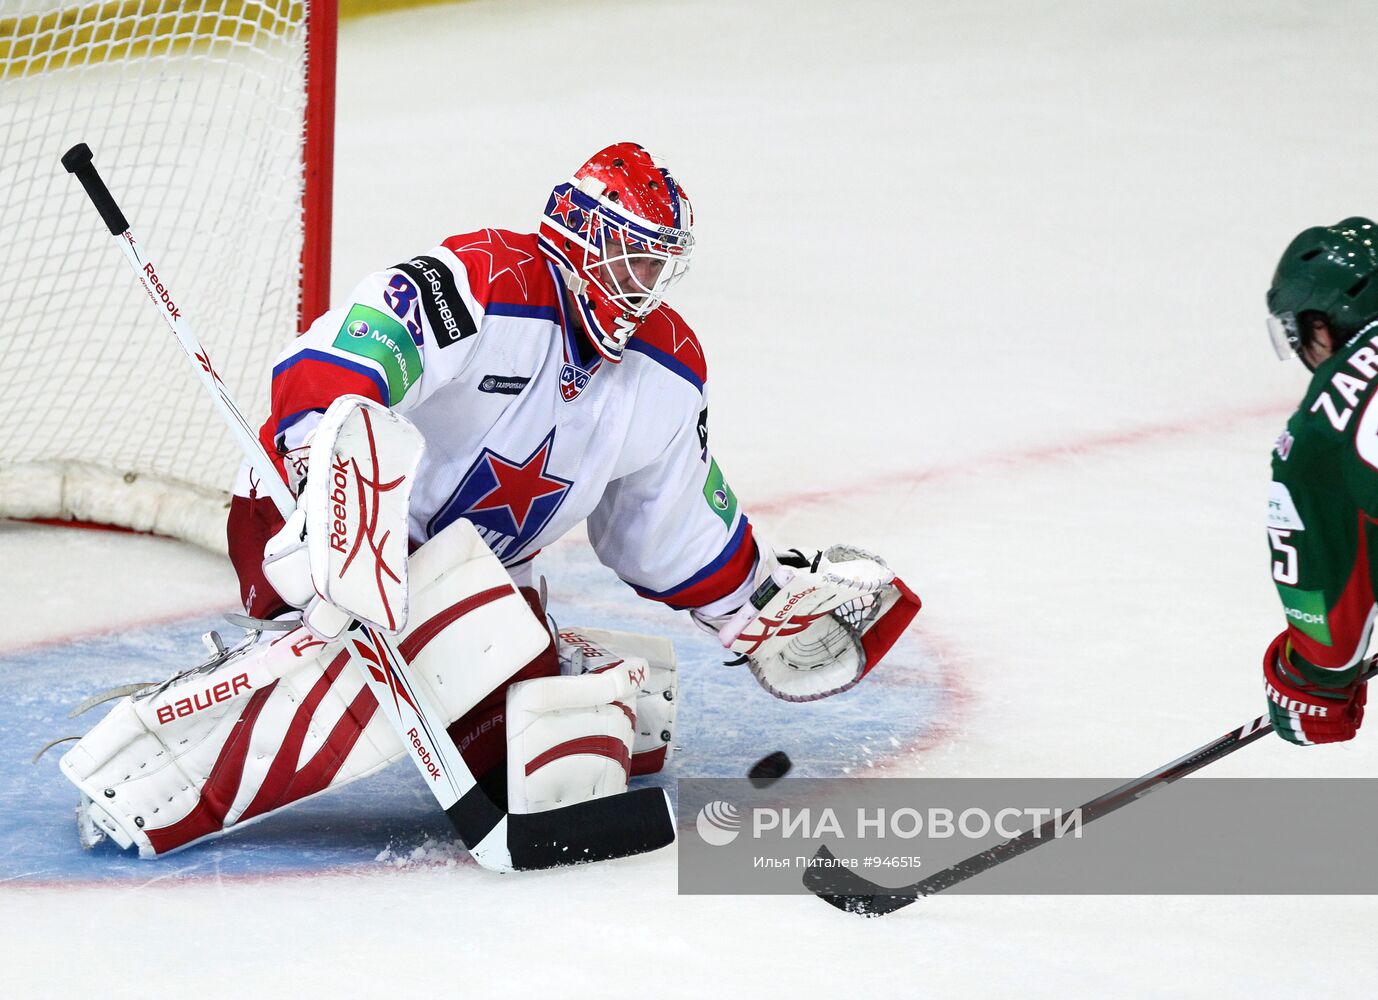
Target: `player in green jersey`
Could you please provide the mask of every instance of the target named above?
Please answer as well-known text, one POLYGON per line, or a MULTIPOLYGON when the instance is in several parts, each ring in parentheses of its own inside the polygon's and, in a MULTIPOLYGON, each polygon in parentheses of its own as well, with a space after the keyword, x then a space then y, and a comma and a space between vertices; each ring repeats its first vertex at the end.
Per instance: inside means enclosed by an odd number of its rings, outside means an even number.
POLYGON ((1294 239, 1283 254, 1267 296, 1270 332, 1280 357, 1298 356, 1314 374, 1303 399, 1275 444, 1268 521, 1273 576, 1287 617, 1287 628, 1270 644, 1263 665, 1270 716, 1278 734, 1291 742, 1304 745, 1353 739, 1363 717, 1365 689, 1359 677, 1378 605, 1378 406, 1371 406, 1378 383, 1378 228, 1369 219, 1352 217, 1332 226, 1308 228, 1294 239))

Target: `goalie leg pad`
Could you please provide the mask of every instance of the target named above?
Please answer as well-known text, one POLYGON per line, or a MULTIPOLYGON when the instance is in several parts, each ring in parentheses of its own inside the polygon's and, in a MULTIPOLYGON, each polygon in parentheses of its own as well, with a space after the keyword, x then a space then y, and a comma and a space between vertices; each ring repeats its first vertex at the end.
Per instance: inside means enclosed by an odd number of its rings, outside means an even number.
MULTIPOLYGON (((301 629, 272 641, 243 646, 121 702, 62 759, 62 770, 83 794, 84 830, 98 829, 123 846, 137 846, 143 858, 166 854, 377 770, 406 752, 340 642, 326 643, 301 629)), ((549 637, 471 525, 461 519, 411 557, 412 623, 399 646, 448 722, 462 716, 549 645, 549 637)), ((357 643, 366 664, 371 653, 355 631, 344 640, 357 643)))
POLYGON ((561 673, 569 675, 603 672, 625 664, 646 671, 638 683, 633 708, 636 719, 630 774, 634 776, 656 773, 662 769, 673 751, 677 698, 677 667, 673 644, 664 637, 601 629, 579 628, 561 630, 557 636, 561 673))
POLYGON ((630 772, 631 755, 636 719, 631 706, 645 668, 627 663, 599 672, 535 679, 512 685, 507 693, 507 763, 509 812, 518 814, 542 812, 625 792, 630 772))
MULTIPOLYGON (((505 683, 491 692, 476 706, 447 728, 448 734, 460 752, 471 772, 493 801, 500 804, 506 804, 506 773, 504 765, 506 755, 505 716, 507 694, 505 683)), ((543 677, 556 676, 561 672, 553 641, 548 638, 545 648, 515 675, 508 680, 508 684, 543 677)), ((521 588, 521 592, 535 615, 543 615, 537 592, 531 588, 521 588)))
POLYGON ((61 760, 62 770, 84 795, 79 817, 88 842, 95 828, 146 858, 164 854, 268 813, 282 805, 367 775, 403 752, 394 733, 375 714, 377 705, 355 672, 347 671, 348 658, 337 644, 325 644, 299 629, 270 643, 261 642, 177 676, 165 684, 123 700, 61 760))
POLYGON ((523 682, 509 688, 507 711, 508 734, 509 838, 515 868, 532 869, 622 857, 666 847, 675 840, 675 819, 664 790, 656 787, 626 791, 637 721, 631 706, 648 677, 644 659, 629 658, 581 672, 523 682))

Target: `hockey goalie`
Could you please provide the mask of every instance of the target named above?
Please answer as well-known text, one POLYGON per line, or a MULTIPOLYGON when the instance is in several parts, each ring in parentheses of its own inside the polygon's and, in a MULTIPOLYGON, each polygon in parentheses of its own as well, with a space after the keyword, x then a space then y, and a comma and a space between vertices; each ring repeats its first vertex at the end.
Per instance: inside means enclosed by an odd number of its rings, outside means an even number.
MULTIPOLYGON (((688 613, 775 697, 801 703, 845 693, 876 667, 919 609, 919 600, 879 557, 849 545, 778 553, 758 535, 708 448, 707 366, 695 334, 663 298, 688 267, 694 250, 692 209, 683 188, 660 161, 632 142, 605 147, 550 193, 536 234, 490 229, 451 237, 433 249, 368 276, 280 355, 272 373, 272 410, 259 435, 299 503, 285 521, 247 465, 236 483, 227 532, 250 629, 243 641, 164 683, 129 694, 62 759, 63 772, 82 790, 81 829, 86 844, 107 837, 150 858, 195 844, 372 773, 418 748, 387 722, 364 672, 385 673, 385 650, 368 651, 356 621, 396 635, 396 645, 491 808, 509 816, 561 818, 595 802, 608 839, 637 817, 614 806, 630 798, 630 779, 662 770, 674 748, 677 677, 673 646, 662 637, 549 625, 533 564, 540 550, 583 521, 596 556, 642 597, 688 613), (354 495, 371 496, 366 543, 343 529, 354 495)), ((662 846, 674 837, 644 836, 608 857, 662 846)))

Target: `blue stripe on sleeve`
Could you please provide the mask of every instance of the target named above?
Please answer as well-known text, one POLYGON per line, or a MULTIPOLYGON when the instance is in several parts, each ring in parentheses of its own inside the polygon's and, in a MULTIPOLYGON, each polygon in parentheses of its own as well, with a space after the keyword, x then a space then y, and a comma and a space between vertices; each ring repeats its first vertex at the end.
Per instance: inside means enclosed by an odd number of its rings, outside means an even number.
POLYGON ((747 517, 742 515, 730 540, 720 554, 713 560, 688 579, 664 591, 657 592, 631 584, 634 590, 641 596, 663 601, 702 582, 724 567, 736 553, 742 543, 748 523, 747 517))
POLYGON ((297 364, 303 361, 312 360, 333 365, 366 377, 378 388, 380 399, 390 405, 390 393, 386 382, 381 373, 365 365, 353 362, 335 355, 309 349, 300 352, 282 362, 273 369, 272 376, 274 380, 297 364))
POLYGON ((698 378, 697 374, 672 355, 633 337, 628 343, 625 350, 640 353, 688 381, 702 393, 704 382, 698 378))
POLYGON ((539 319, 557 323, 559 319, 557 309, 553 306, 541 306, 517 303, 490 302, 484 310, 486 316, 496 316, 539 319))

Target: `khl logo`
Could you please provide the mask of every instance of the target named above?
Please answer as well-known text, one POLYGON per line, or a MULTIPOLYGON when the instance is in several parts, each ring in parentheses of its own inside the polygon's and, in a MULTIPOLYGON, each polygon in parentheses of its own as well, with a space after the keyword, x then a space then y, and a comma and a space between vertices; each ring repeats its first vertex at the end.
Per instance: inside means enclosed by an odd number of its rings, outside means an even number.
POLYGON ((725 846, 737 838, 741 824, 737 807, 726 801, 718 800, 709 803, 700 810, 696 822, 697 833, 709 846, 725 846))

